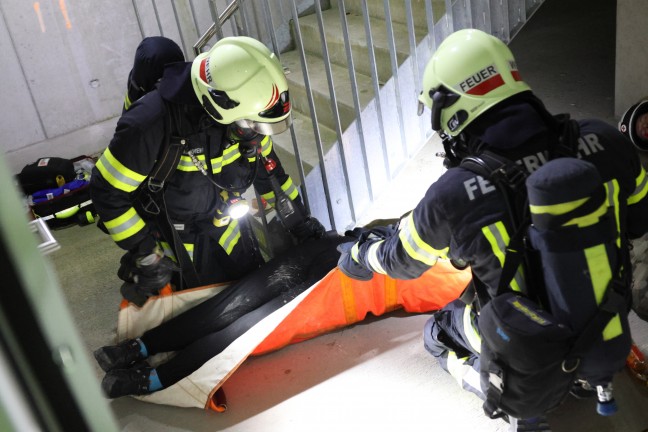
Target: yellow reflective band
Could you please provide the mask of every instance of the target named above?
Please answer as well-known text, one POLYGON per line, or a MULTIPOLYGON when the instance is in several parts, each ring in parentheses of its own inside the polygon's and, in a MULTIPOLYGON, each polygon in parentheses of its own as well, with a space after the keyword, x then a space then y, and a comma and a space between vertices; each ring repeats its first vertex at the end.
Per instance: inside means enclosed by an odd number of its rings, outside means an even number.
MULTIPOLYGON (((177 170, 186 172, 199 171, 198 167, 196 167, 192 160, 190 156, 182 155, 178 164, 177 170)), ((195 156, 201 163, 204 168, 206 159, 204 155, 200 154, 195 156)))
POLYGON ((628 199, 628 205, 634 204, 640 201, 645 197, 648 192, 648 177, 643 167, 641 167, 640 173, 637 177, 636 182, 636 187, 632 195, 628 199))
POLYGON ((132 102, 129 97, 128 92, 127 92, 124 99, 124 106, 125 110, 128 110, 130 107, 132 103, 132 102))
POLYGON ((237 243, 241 236, 238 220, 233 219, 224 233, 219 239, 219 243, 229 256, 237 243))
POLYGON ((529 205, 532 213, 536 214, 540 214, 561 215, 569 212, 579 207, 590 199, 590 197, 583 198, 573 201, 550 205, 529 205))
POLYGON ((297 187, 294 184, 291 178, 289 177, 284 184, 282 184, 281 188, 291 200, 293 200, 299 195, 297 187))
MULTIPOLYGON (((584 251, 594 292, 596 303, 600 304, 603 298, 609 283, 612 278, 612 270, 609 265, 609 261, 605 246, 602 244, 587 248, 584 251)), ((607 341, 621 335, 623 331, 619 315, 617 313, 608 323, 603 331, 603 339, 607 341)))
MULTIPOLYGON (((382 266, 378 258, 378 249, 383 242, 384 244, 384 240, 381 240, 370 245, 367 251, 367 255, 366 257, 371 270, 377 273, 382 274, 387 274, 387 273, 382 266)), ((357 242, 352 250, 352 254, 353 258, 357 261, 357 242), (356 253, 354 255, 354 249, 356 249, 356 253)))
POLYGON ((609 182, 605 184, 608 201, 608 205, 614 209, 614 213, 616 225, 617 232, 616 243, 617 247, 621 247, 621 240, 620 231, 621 231, 619 207, 619 189, 618 182, 615 178, 609 182))
POLYGON ((117 189, 130 193, 136 189, 146 177, 146 176, 140 174, 127 168, 113 156, 109 148, 108 147, 97 162, 96 166, 103 177, 110 185, 117 189))
POLYGON ((241 155, 239 149, 239 145, 238 143, 229 147, 223 151, 222 160, 222 162, 223 166, 227 165, 233 162, 241 157, 241 155))
POLYGON ((260 195, 271 207, 274 207, 274 203, 276 202, 276 198, 274 192, 270 192, 260 195))
POLYGON ((482 228, 482 232, 490 244, 493 252, 503 268, 505 257, 505 249, 508 244, 509 240, 508 234, 502 222, 498 221, 493 225, 487 226, 482 228))
MULTIPOLYGON (((297 187, 293 182, 290 176, 281 186, 281 188, 289 198, 289 199, 294 200, 299 196, 299 191, 297 187)), ((271 191, 260 196, 273 208, 276 201, 275 192, 271 191)))
POLYGON ((564 224, 564 226, 575 225, 579 227, 585 227, 593 225, 599 222, 600 218, 606 214, 608 207, 608 203, 606 200, 599 208, 593 212, 586 215, 580 217, 574 218, 564 224))
POLYGON ((464 308, 463 319, 463 328, 467 341, 475 352, 480 353, 481 345, 481 337, 476 328, 474 327, 472 319, 472 308, 469 304, 464 308))
POLYGON ((116 242, 123 240, 134 235, 141 230, 145 226, 145 222, 141 218, 132 206, 129 210, 120 216, 104 223, 112 238, 116 242))
POLYGON ((449 248, 447 247, 442 250, 438 250, 432 247, 424 241, 421 238, 416 230, 412 211, 407 218, 402 221, 399 232, 399 239, 404 249, 410 257, 427 265, 432 266, 437 262, 438 258, 446 258, 449 248))
POLYGON ((217 174, 221 172, 222 171, 223 163, 222 157, 219 157, 211 159, 212 168, 212 172, 213 174, 217 174))
MULTIPOLYGON (((165 256, 171 259, 172 261, 177 262, 177 260, 173 251, 171 248, 169 243, 161 241, 160 244, 163 250, 165 256)), ((194 244, 188 243, 183 243, 184 246, 192 262, 193 260, 194 256, 194 244)))
POLYGON ((263 140, 261 142, 261 153, 262 155, 267 157, 270 153, 272 149, 273 145, 273 142, 270 136, 265 136, 263 140))
MULTIPOLYGON (((502 221, 499 221, 494 224, 482 228, 482 232, 489 243, 494 254, 500 263, 500 265, 503 269, 505 260, 506 250, 510 240, 508 233, 502 221)), ((510 284, 511 289, 517 292, 523 292, 525 285, 524 273, 521 264, 516 271, 515 275, 510 284)))
POLYGON ((448 371, 452 377, 456 380, 459 385, 463 387, 463 378, 467 371, 467 369, 471 367, 465 364, 468 359, 468 357, 457 358, 456 351, 448 350, 447 365, 448 371))

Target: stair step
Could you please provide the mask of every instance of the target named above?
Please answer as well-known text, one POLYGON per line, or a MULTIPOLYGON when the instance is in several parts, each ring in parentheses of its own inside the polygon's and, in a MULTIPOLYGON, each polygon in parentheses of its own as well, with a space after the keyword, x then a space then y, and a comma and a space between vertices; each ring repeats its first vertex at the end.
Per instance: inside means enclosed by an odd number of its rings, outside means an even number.
MULTIPOLYGON (((310 84, 313 95, 317 117, 320 124, 332 130, 336 128, 331 107, 329 88, 323 59, 317 55, 306 53, 310 84)), ((291 72, 287 74, 293 109, 310 116, 310 112, 300 57, 298 51, 291 51, 281 54, 281 63, 291 72)), ((350 82, 348 68, 331 63, 331 68, 341 127, 343 131, 352 123, 356 116, 350 82)), ((371 77, 355 72, 361 109, 367 105, 374 97, 371 77)))
MULTIPOLYGON (((415 27, 427 28, 425 0, 411 0, 411 4, 413 19, 415 27)), ((392 22, 407 24, 407 11, 405 5, 405 0, 390 0, 390 13, 392 18, 392 22)), ((385 20, 384 0, 366 0, 369 16, 385 20)), ((345 11, 357 15, 362 16, 362 0, 344 0, 345 11)), ((445 13, 445 0, 432 0, 433 17, 435 24, 445 13)), ((337 8, 341 0, 331 0, 331 6, 337 8)))
MULTIPOLYGON (((361 13, 348 12, 346 17, 349 36, 351 42, 355 71, 371 77, 371 72, 363 17, 361 13)), ((329 53, 330 62, 345 68, 347 67, 347 58, 345 49, 341 22, 338 8, 333 8, 322 12, 322 16, 329 53)), ((391 63, 386 23, 383 19, 371 17, 370 20, 377 73, 380 83, 386 82, 392 75, 391 63)), ((301 17, 299 23, 305 50, 311 53, 321 53, 321 39, 316 14, 301 17)), ((409 55, 409 39, 407 25, 395 22, 392 25, 397 58, 399 66, 409 55)), ((414 28, 417 43, 421 41, 427 33, 427 27, 414 28)))
MULTIPOLYGON (((308 175, 319 162, 319 158, 311 118, 294 109, 292 111, 293 123, 293 127, 304 172, 304 175, 308 175)), ((273 135, 273 146, 282 163, 285 170, 292 178, 297 185, 301 183, 295 155, 291 132, 287 131, 281 134, 273 135)), ((337 140, 335 131, 320 124, 319 129, 321 142, 325 153, 330 149, 337 140)))

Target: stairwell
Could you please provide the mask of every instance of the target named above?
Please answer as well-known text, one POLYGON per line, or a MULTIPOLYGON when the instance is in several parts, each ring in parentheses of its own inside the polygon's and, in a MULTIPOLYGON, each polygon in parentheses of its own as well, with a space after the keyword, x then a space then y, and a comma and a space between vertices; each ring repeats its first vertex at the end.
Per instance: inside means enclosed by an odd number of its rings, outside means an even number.
MULTIPOLYGON (((411 12, 403 0, 390 0, 388 12, 392 26, 386 21, 385 0, 333 0, 329 9, 298 18, 298 29, 292 21, 292 31, 296 49, 281 53, 280 57, 286 71, 290 89, 294 121, 293 129, 303 169, 305 187, 312 213, 325 223, 329 218, 338 231, 349 228, 370 205, 408 157, 423 141, 424 130, 416 124, 416 136, 408 139, 398 120, 406 112, 409 117, 414 116, 417 102, 418 83, 412 82, 427 59, 421 59, 415 67, 409 66, 408 83, 393 82, 394 68, 401 67, 412 55, 412 41, 418 46, 429 33, 425 0, 411 0, 411 12), (345 42, 343 26, 346 22, 347 31, 353 69, 353 76, 345 42), (378 93, 386 89, 391 93, 380 108, 378 93), (360 127, 357 120, 361 111, 366 118, 360 127), (406 94, 401 94, 402 104, 393 97, 405 89, 406 94), (368 45, 368 30, 374 43, 368 45), (413 29, 413 33, 408 31, 408 18, 413 29), (299 48, 300 41, 303 46, 304 58, 299 48), (304 74, 303 59, 308 73, 304 74), (390 43, 395 56, 390 55, 390 43), (332 105, 332 93, 337 101, 332 105), (364 155, 360 147, 367 148, 364 155)), ((288 171, 297 182, 300 177, 291 133, 274 136, 275 145, 288 171)), ((434 20, 445 15, 445 0, 431 2, 434 20)))

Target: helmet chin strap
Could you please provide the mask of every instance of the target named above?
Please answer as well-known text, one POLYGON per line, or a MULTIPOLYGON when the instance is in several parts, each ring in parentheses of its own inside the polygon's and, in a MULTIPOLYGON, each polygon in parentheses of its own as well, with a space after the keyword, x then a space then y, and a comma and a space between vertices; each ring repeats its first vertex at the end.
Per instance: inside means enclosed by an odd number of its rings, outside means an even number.
POLYGON ((457 151, 458 140, 454 137, 447 134, 442 130, 439 130, 439 136, 441 137, 443 146, 445 151, 437 153, 437 156, 444 158, 443 164, 446 169, 452 168, 457 166, 460 164, 462 157, 460 157, 457 151))

